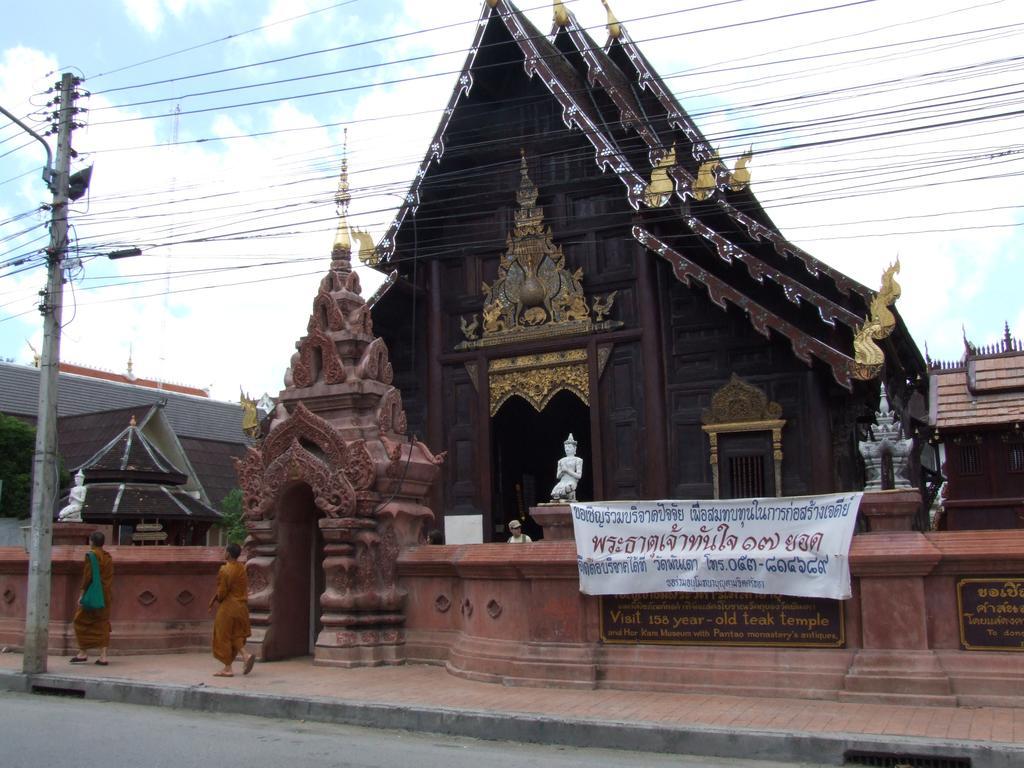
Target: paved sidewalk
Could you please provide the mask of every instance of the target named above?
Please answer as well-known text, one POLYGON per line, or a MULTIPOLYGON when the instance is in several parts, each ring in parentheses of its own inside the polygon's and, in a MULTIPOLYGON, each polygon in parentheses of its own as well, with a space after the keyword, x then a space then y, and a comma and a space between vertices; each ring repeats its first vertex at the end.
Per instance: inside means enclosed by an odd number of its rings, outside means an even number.
POLYGON ((251 676, 243 677, 238 663, 235 678, 213 678, 218 662, 204 654, 113 656, 108 667, 69 664, 67 657, 50 657, 47 674, 28 679, 21 673, 21 654, 0 654, 0 690, 76 691, 88 698, 292 719, 299 719, 497 739, 724 757, 807 762, 840 765, 847 750, 970 759, 972 768, 1009 768, 1024 765, 1024 709, 989 707, 928 707, 653 692, 511 687, 465 680, 434 666, 415 665, 354 669, 315 667, 306 659, 257 664, 251 676))

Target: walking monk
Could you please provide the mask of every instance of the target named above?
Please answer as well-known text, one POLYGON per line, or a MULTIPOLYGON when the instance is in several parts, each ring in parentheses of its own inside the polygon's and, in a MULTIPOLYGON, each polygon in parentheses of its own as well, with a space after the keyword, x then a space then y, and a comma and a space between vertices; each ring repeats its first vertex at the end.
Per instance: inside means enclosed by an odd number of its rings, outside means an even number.
MULTIPOLYGON (((111 612, 111 588, 114 569, 112 557, 104 550, 105 536, 101 531, 94 531, 90 536, 91 550, 86 554, 81 587, 81 593, 83 598, 94 581, 94 572, 97 576, 102 589, 102 607, 88 608, 80 604, 75 613, 73 620, 73 626, 78 646, 78 652, 69 662, 78 664, 88 662, 88 649, 98 648, 100 655, 95 663, 105 667, 108 663, 107 655, 111 630, 110 618, 111 612)), ((96 591, 94 586, 91 595, 96 591)))
POLYGON ((218 591, 210 600, 209 611, 218 603, 214 624, 212 648, 214 657, 225 666, 213 675, 220 677, 233 677, 233 661, 239 653, 243 654, 244 663, 243 674, 248 675, 254 666, 255 656, 245 651, 246 640, 251 633, 247 600, 248 584, 244 565, 238 561, 241 550, 237 543, 229 543, 225 549, 226 561, 218 572, 218 591))

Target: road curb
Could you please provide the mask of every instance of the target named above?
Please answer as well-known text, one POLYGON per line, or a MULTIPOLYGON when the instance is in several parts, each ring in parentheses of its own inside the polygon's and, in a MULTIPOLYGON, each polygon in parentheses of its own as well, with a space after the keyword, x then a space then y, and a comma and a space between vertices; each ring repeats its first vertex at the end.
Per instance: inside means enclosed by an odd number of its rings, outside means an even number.
POLYGON ((1024 764, 1024 745, 855 734, 711 728, 706 726, 683 727, 609 720, 582 720, 489 711, 389 704, 317 697, 273 694, 174 684, 152 684, 112 678, 85 678, 55 674, 32 675, 0 669, 0 690, 71 695, 95 700, 137 705, 169 707, 200 712, 245 715, 288 720, 301 720, 483 739, 712 757, 842 765, 847 750, 939 758, 969 759, 971 768, 1013 768, 1024 764))

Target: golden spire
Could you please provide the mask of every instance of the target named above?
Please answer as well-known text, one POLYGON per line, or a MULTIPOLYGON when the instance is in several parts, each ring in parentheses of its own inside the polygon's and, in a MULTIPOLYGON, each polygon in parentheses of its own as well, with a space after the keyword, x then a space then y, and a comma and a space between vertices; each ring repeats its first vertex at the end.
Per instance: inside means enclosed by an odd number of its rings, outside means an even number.
POLYGON ((132 427, 136 427, 137 423, 136 418, 134 414, 132 414, 130 418, 129 426, 132 427))
POLYGON ((621 35, 621 27, 610 6, 608 0, 602 0, 608 16, 607 27, 610 37, 617 40, 621 35))
POLYGON ((569 22, 569 18, 568 13, 561 0, 553 0, 553 4, 554 20, 557 25, 564 28, 569 22))
POLYGON ((337 191, 335 195, 335 201, 339 218, 336 234, 332 250, 332 256, 334 260, 348 261, 351 253, 351 241, 347 219, 348 209, 351 198, 349 185, 347 161, 347 127, 344 132, 343 153, 337 191), (343 257, 339 259, 343 253, 343 257))

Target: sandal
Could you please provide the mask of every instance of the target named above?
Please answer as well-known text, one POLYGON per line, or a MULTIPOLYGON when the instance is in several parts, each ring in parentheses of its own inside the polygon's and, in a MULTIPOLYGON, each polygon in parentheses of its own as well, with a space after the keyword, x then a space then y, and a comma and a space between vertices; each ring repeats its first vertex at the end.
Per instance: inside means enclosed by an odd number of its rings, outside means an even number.
POLYGON ((74 656, 69 659, 69 662, 73 664, 81 664, 88 663, 88 657, 84 657, 74 656))
POLYGON ((252 670, 254 666, 255 660, 255 655, 251 653, 244 663, 243 671, 243 675, 248 675, 252 670))
POLYGON ((213 673, 214 678, 215 677, 233 677, 234 675, 233 673, 229 673, 221 671, 220 671, 213 673))
POLYGON ((97 659, 95 663, 97 665, 104 666, 108 666, 109 662, 105 660, 97 659))

